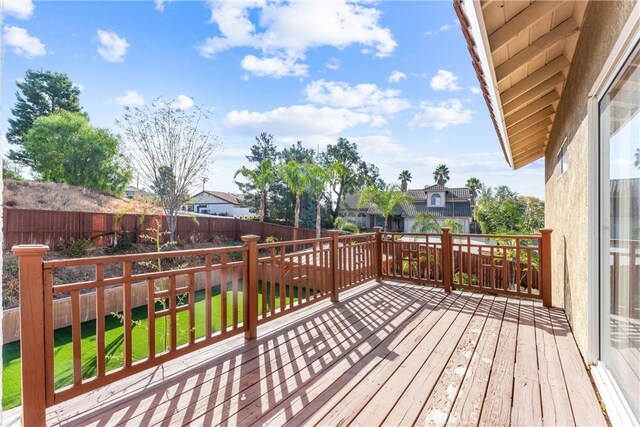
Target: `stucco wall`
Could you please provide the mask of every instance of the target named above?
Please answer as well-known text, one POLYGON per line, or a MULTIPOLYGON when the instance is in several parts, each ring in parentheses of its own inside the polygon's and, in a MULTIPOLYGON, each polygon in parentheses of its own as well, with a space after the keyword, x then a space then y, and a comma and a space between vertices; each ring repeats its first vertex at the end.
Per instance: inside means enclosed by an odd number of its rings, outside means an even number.
POLYGON ((587 239, 587 147, 588 139, 587 96, 634 6, 634 2, 626 1, 589 2, 572 64, 555 119, 545 157, 545 204, 546 226, 552 228, 553 305, 565 308, 580 350, 585 354, 587 347, 588 278, 587 263, 588 256, 587 239), (561 175, 556 155, 566 137, 566 147, 567 171, 561 175))

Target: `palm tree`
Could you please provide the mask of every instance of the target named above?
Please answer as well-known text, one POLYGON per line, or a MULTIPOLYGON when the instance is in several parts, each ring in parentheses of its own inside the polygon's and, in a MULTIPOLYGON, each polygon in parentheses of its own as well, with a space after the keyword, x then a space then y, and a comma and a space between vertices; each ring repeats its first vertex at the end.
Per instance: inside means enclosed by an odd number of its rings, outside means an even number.
POLYGON ((310 196, 316 200, 316 238, 321 238, 321 203, 330 174, 330 167, 324 168, 315 164, 309 164, 305 166, 306 170, 306 180, 307 190, 310 196))
POLYGON ((462 233, 464 232, 464 228, 462 224, 452 218, 449 218, 444 221, 443 222, 443 226, 451 229, 451 233, 457 234, 462 233))
POLYGON ((270 159, 265 159, 260 162, 257 169, 253 170, 243 166, 241 169, 237 170, 234 176, 234 182, 238 174, 249 180, 253 187, 260 193, 259 218, 259 222, 264 222, 267 192, 269 188, 274 182, 276 177, 274 167, 270 159))
POLYGON ((433 175, 434 179, 435 182, 439 185, 440 185, 444 186, 449 179, 450 179, 448 167, 444 164, 439 164, 434 171, 433 175))
POLYGON ((465 186, 469 188, 470 189, 471 199, 471 205, 474 206, 478 195, 478 191, 482 189, 483 189, 484 185, 477 177, 470 177, 466 182, 465 186))
POLYGON ((301 198, 307 188, 307 176, 306 167, 302 164, 291 159, 289 162, 278 165, 277 171, 279 176, 295 197, 294 224, 294 228, 299 228, 301 203, 301 198))
POLYGON ((398 179, 401 183, 401 191, 406 192, 408 188, 408 182, 412 182, 412 177, 411 173, 407 170, 403 170, 399 175, 398 179))
POLYGON ((411 229, 412 232, 423 233, 440 233, 441 229, 439 225, 435 219, 430 215, 426 213, 419 213, 416 217, 416 219, 411 229))
POLYGON ((413 204, 413 200, 407 193, 400 191, 397 185, 387 185, 384 190, 374 186, 369 186, 365 188, 361 194, 358 206, 362 207, 366 205, 371 205, 378 209, 385 220, 384 226, 384 230, 388 232, 388 220, 396 208, 400 206, 402 203, 413 204))

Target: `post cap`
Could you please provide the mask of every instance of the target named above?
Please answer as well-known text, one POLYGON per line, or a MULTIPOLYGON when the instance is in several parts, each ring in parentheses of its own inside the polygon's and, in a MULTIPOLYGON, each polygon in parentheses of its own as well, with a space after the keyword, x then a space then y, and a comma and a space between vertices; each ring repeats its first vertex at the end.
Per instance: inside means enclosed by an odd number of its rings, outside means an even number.
POLYGON ((550 228, 543 228, 538 230, 540 234, 548 234, 552 232, 554 230, 550 228))
POLYGON ((445 234, 447 234, 451 232, 451 227, 441 227, 441 231, 445 234))
POLYGON ((261 236, 253 234, 249 235, 245 235, 241 236, 241 240, 244 242, 249 242, 256 241, 256 242, 260 240, 261 236))
POLYGON ((21 245, 17 245, 13 246, 11 250, 16 256, 35 255, 44 255, 49 251, 49 247, 45 245, 35 244, 23 244, 21 245))
POLYGON ((341 230, 331 229, 333 230, 327 230, 328 233, 332 236, 336 235, 340 235, 341 234, 341 230))
POLYGON ((377 226, 372 228, 375 230, 373 231, 377 232, 381 232, 383 231, 383 227, 377 226))

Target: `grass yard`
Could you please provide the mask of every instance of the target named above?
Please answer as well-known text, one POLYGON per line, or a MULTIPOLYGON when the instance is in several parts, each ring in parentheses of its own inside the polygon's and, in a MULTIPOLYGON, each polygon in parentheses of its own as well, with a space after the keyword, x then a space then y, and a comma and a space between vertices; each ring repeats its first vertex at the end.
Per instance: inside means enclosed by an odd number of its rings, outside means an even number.
MULTIPOLYGON (((21 370, 19 341, 3 345, 3 370, 2 374, 3 388, 2 404, 4 410, 19 406, 21 401, 21 370)), ((55 387, 58 388, 73 384, 73 356, 71 326, 54 331, 54 354, 55 387)), ((110 314, 105 321, 105 351, 107 371, 123 366, 124 356, 123 348, 124 338, 120 314, 110 314)), ((83 378, 91 378, 97 374, 96 351, 95 321, 88 321, 81 324, 81 340, 83 378)), ((132 332, 132 355, 134 361, 148 358, 147 305, 132 310, 133 327, 132 332)), ((205 294, 203 290, 196 292, 195 307, 195 325, 196 339, 205 336, 205 294)), ((189 315, 188 310, 177 314, 177 346, 188 343, 189 315)), ((163 352, 165 343, 169 347, 170 337, 168 331, 165 338, 165 318, 168 326, 169 317, 156 319, 156 354, 163 352)), ((212 322, 214 331, 219 331, 221 323, 221 297, 218 286, 212 297, 212 322)), ((233 297, 230 290, 227 294, 227 327, 233 324, 233 297)), ((243 299, 241 290, 238 294, 238 323, 242 322, 243 299)), ((258 294, 258 307, 261 312, 262 295, 258 294)), ((279 307, 279 296, 277 291, 276 306, 279 307)), ((158 304, 155 311, 159 311, 162 307, 158 304)), ((294 291, 294 300, 298 294, 294 291)), ((286 298, 287 304, 290 298, 286 298)))

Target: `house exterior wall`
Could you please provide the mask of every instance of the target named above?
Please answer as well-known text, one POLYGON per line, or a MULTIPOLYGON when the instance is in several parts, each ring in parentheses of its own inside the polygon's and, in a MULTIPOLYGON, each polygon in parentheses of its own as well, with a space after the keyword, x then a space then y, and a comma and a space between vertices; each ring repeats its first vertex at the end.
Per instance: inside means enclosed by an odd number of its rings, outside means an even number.
POLYGON ((552 238, 552 266, 553 306, 564 307, 580 350, 586 355, 588 336, 588 270, 586 261, 589 257, 587 244, 588 222, 587 190, 588 168, 587 146, 588 142, 588 126, 587 103, 588 95, 634 6, 634 2, 622 1, 589 2, 570 70, 556 116, 545 155, 545 218, 546 226, 553 229, 552 238), (557 155, 564 142, 566 148, 565 155, 568 165, 567 169, 561 176, 557 155))
POLYGON ((209 194, 200 194, 192 199, 183 206, 183 210, 187 210, 199 213, 205 213, 213 215, 238 216, 238 217, 249 216, 251 215, 249 208, 240 207, 224 200, 209 194))

